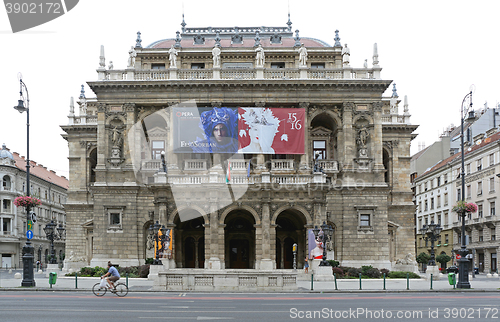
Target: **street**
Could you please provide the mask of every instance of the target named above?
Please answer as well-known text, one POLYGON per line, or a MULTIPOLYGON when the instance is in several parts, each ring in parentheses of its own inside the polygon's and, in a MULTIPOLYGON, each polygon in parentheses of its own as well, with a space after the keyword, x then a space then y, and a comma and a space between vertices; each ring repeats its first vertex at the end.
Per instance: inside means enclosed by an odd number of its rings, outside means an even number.
POLYGON ((429 321, 453 319, 479 321, 500 320, 499 304, 500 294, 494 293, 373 293, 274 294, 182 293, 129 293, 128 297, 120 298, 108 293, 103 297, 95 297, 89 289, 89 292, 4 291, 0 292, 0 319, 7 322, 26 321, 73 321, 77 322, 101 320, 110 321, 140 321, 144 320, 165 321, 222 320, 245 321, 287 321, 297 319, 320 319, 380 321, 388 320, 429 321))

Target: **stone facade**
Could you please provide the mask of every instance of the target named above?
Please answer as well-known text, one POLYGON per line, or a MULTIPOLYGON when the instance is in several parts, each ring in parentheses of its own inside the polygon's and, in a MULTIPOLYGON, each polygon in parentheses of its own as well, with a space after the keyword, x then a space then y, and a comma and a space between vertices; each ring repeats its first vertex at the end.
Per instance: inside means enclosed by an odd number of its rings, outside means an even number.
POLYGON ((157 221, 171 231, 170 249, 161 256, 165 268, 245 269, 268 270, 291 269, 293 265, 292 244, 297 243, 297 267, 302 268, 309 249, 308 230, 325 222, 335 228, 332 240, 327 246, 328 256, 350 266, 372 265, 381 268, 397 269, 396 261, 414 253, 414 206, 409 181, 410 145, 416 125, 410 125, 407 103, 401 115, 395 87, 391 99, 382 95, 393 81, 381 80, 376 49, 372 68, 351 68, 337 34, 335 46, 310 38, 294 37, 289 26, 281 28, 184 28, 177 38, 158 41, 143 49, 139 40, 130 52, 129 67, 125 70, 98 68, 98 81, 87 82, 97 97, 87 99, 83 91, 78 101, 79 113, 71 105, 68 125, 62 127, 69 145, 70 181, 69 198, 66 208, 71 235, 67 240, 68 253, 73 253, 67 260, 68 269, 90 265, 105 266, 108 260, 121 266, 138 265, 153 255, 148 228, 157 221), (173 108, 177 106, 194 109, 198 107, 237 107, 300 108, 305 110, 305 154, 208 154, 173 153, 173 108), (257 41, 266 54, 256 63, 257 41), (304 43, 308 56, 300 56, 298 49, 304 43), (231 179, 226 180, 229 161, 231 165, 231 179), (159 152, 166 153, 163 167, 159 152), (320 141, 324 147, 315 149, 315 143, 320 141), (159 142, 159 148, 152 146, 152 141, 159 142), (317 151, 323 157, 314 160, 317 151))

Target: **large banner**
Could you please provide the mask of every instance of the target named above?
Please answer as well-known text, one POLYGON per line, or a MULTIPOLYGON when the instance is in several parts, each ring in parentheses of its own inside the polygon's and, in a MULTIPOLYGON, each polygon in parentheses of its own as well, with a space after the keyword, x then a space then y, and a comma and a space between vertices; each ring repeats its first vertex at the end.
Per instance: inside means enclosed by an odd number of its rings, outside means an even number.
POLYGON ((174 153, 234 153, 257 154, 304 154, 304 132, 305 110, 301 108, 230 108, 223 107, 219 108, 173 108, 174 118, 173 126, 174 132, 174 153))

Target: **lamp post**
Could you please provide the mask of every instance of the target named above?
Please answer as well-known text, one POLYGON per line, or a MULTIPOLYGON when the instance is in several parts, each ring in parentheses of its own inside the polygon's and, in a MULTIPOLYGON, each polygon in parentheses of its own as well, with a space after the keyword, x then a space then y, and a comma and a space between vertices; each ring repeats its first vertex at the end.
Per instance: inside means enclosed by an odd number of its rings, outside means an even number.
POLYGON ((443 228, 438 224, 436 224, 432 220, 430 225, 424 225, 420 230, 424 240, 427 242, 429 239, 431 242, 431 257, 429 261, 429 266, 436 266, 435 257, 434 247, 434 243, 440 236, 440 234, 443 228))
POLYGON ((333 229, 329 224, 328 226, 325 222, 320 226, 323 234, 320 234, 320 230, 317 225, 313 230, 313 232, 316 238, 321 237, 321 241, 323 246, 323 253, 322 260, 319 266, 329 266, 329 263, 327 262, 326 247, 326 243, 332 238, 333 234, 333 229))
POLYGON ((292 247, 293 257, 294 255, 293 260, 293 269, 296 270, 297 268, 296 262, 297 248, 297 243, 294 243, 292 247))
POLYGON ((44 231, 46 235, 48 240, 50 240, 51 244, 51 252, 49 264, 57 264, 57 259, 55 253, 54 244, 54 240, 57 239, 61 239, 63 238, 64 230, 61 223, 58 227, 52 220, 51 222, 47 224, 44 228, 44 231))
POLYGON ((149 230, 150 234, 153 234, 155 242, 155 254, 154 252, 155 257, 153 263, 153 265, 162 265, 162 263, 160 259, 159 258, 159 251, 161 247, 163 249, 164 242, 169 240, 170 237, 166 235, 166 229, 164 225, 160 225, 158 221, 156 221, 154 225, 150 225, 149 230))
MULTIPOLYGON (((28 236, 31 205, 28 204, 25 208, 26 212, 26 226, 27 240, 25 245, 22 250, 23 272, 23 278, 21 286, 32 287, 36 285, 34 278, 33 266, 34 258, 34 248, 31 244, 30 238, 28 236)), ((20 97, 18 101, 18 105, 13 108, 22 113, 26 111, 27 115, 27 148, 26 171, 26 196, 30 196, 30 169, 29 146, 29 94, 26 85, 22 80, 22 76, 19 72, 20 90, 20 97), (25 98, 23 94, 24 92, 26 95, 26 108, 24 105, 25 98)))
MULTIPOLYGON (((461 201, 465 201, 465 192, 464 153, 464 123, 465 115, 468 115, 467 119, 469 120, 474 117, 474 112, 472 108, 472 85, 471 90, 464 98, 462 102, 461 109, 461 175, 460 173, 461 181, 461 201), (465 104, 468 102, 470 104, 465 104)), ((465 220, 466 212, 461 212, 458 214, 462 217, 461 232, 461 249, 457 252, 460 256, 460 259, 458 259, 459 269, 459 277, 458 282, 456 288, 463 288, 467 289, 471 288, 468 277, 468 260, 466 256, 468 252, 466 248, 465 239, 465 220)))

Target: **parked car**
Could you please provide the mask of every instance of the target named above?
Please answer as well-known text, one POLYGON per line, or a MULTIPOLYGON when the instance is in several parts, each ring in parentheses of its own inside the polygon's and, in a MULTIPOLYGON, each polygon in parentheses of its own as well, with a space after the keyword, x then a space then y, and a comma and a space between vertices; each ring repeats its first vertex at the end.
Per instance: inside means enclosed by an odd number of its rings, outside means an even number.
POLYGON ((453 273, 457 274, 459 270, 458 267, 453 265, 453 266, 448 267, 446 270, 447 273, 453 273))

